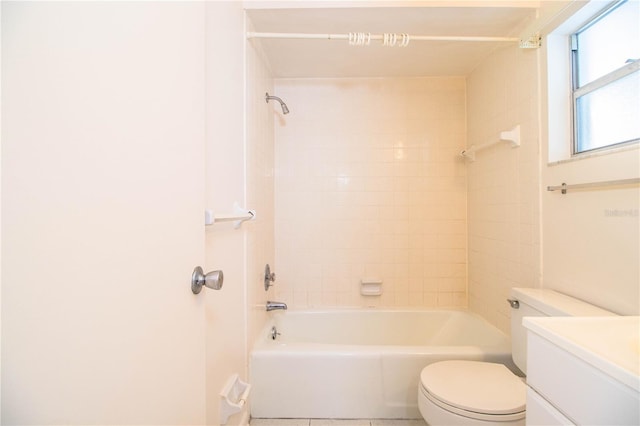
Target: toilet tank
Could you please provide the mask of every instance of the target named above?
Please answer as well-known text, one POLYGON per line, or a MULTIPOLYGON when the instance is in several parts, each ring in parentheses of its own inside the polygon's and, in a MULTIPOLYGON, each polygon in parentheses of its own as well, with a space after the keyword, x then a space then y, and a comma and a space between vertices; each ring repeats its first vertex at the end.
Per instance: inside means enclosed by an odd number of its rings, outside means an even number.
POLYGON ((523 317, 530 316, 610 316, 617 315, 588 303, 549 289, 531 288, 511 288, 510 299, 518 301, 517 308, 512 305, 511 314, 512 357, 515 364, 526 374, 526 356, 527 352, 526 331, 522 324, 523 317))

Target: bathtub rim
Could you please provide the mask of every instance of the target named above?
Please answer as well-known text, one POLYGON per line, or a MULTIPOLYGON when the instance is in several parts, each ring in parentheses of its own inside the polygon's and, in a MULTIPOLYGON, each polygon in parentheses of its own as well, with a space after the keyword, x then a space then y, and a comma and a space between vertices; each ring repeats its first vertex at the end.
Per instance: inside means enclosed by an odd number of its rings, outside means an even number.
POLYGON ((483 354, 499 355, 506 353, 511 354, 511 337, 505 333, 479 314, 468 309, 446 308, 403 308, 339 307, 327 307, 329 308, 295 309, 271 312, 268 319, 253 343, 250 355, 254 352, 264 353, 290 351, 298 355, 305 353, 312 355, 317 352, 324 353, 330 352, 345 355, 367 352, 384 352, 390 354, 433 355, 439 355, 452 352, 451 348, 456 348, 456 352, 463 349, 465 353, 472 353, 479 348, 483 354), (423 313, 426 312, 436 312, 445 313, 449 312, 468 315, 479 321, 504 337, 503 343, 496 345, 375 345, 305 342, 296 341, 290 342, 276 342, 269 338, 270 331, 278 318, 289 314, 306 315, 340 313, 423 313))

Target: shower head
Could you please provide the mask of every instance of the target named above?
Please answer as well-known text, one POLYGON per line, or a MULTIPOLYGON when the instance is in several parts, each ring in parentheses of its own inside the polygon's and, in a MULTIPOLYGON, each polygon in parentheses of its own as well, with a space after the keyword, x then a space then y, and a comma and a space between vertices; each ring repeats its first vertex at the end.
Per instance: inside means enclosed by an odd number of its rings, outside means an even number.
POLYGON ((282 100, 282 99, 276 96, 270 96, 267 91, 267 93, 265 95, 265 100, 268 104, 269 100, 275 100, 279 102, 281 106, 283 114, 288 114, 289 112, 289 110, 287 106, 282 100))

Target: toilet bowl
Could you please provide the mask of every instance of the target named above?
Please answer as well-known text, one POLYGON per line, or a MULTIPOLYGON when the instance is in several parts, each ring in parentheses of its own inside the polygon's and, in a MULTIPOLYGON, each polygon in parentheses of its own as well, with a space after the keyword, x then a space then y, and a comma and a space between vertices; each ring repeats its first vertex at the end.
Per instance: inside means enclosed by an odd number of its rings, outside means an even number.
MULTIPOLYGON (((506 426, 525 425, 526 409, 526 385, 523 379, 501 364, 477 361, 459 360, 451 360, 430 364, 422 370, 418 392, 418 402, 419 410, 426 422, 432 426, 456 426, 460 425, 481 426, 495 425, 506 426)), ((526 373, 526 331, 522 325, 522 319, 526 316, 611 316, 615 314, 576 299, 548 289, 539 289, 513 288, 509 302, 512 308, 511 315, 512 358, 515 364, 522 372, 526 373)))
POLYGON ((497 424, 508 426, 519 426, 525 424, 526 386, 522 380, 503 365, 494 363, 471 361, 454 360, 434 363, 423 369, 420 376, 419 409, 422 415, 430 425, 484 425, 497 424))

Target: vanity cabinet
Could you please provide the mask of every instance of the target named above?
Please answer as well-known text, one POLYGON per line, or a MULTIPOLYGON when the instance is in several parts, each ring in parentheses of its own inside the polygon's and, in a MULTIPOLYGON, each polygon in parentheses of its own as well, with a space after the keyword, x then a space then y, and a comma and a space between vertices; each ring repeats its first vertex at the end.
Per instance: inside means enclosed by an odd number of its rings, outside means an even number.
POLYGON ((532 318, 526 317, 522 322, 528 330, 527 335, 527 383, 529 387, 527 397, 527 425, 640 425, 640 317, 612 317, 578 318, 566 317, 532 318))

